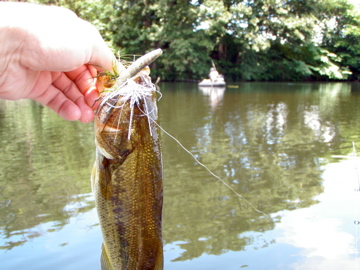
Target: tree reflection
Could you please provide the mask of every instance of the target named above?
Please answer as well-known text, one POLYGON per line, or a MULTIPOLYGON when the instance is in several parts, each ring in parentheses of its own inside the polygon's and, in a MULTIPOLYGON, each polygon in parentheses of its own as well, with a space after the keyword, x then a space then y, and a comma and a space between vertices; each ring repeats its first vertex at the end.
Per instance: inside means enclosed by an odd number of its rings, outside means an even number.
POLYGON ((90 210, 94 207, 93 201, 89 199, 90 195, 89 175, 93 156, 93 148, 88 146, 93 144, 92 126, 68 122, 61 119, 52 112, 33 102, 28 101, 10 102, 1 100, 1 107, 3 111, 0 115, 0 148, 3 152, 0 158, 0 230, 4 243, 0 245, 2 249, 11 249, 35 237, 41 236, 44 232, 36 229, 37 225, 49 222, 54 222, 48 231, 58 230, 68 223, 68 219, 78 213, 90 210))
POLYGON ((345 131, 340 132, 339 112, 349 109, 343 107, 351 92, 349 86, 345 84, 292 85, 274 84, 271 92, 266 90, 269 84, 251 84, 252 90, 248 92, 244 83, 244 88, 237 90, 227 89, 222 103, 212 111, 207 100, 195 95, 179 104, 186 105, 186 110, 181 110, 182 114, 174 114, 177 105, 170 96, 177 93, 167 93, 169 101, 163 100, 160 110, 165 129, 180 140, 202 162, 246 199, 240 198, 199 166, 184 152, 180 153, 173 142, 164 136, 165 184, 164 240, 168 243, 177 243, 185 251, 177 260, 186 260, 198 257, 204 253, 218 255, 229 250, 240 251, 253 242, 251 238, 244 236, 244 232, 251 231, 261 232, 274 229, 274 222, 280 222, 277 212, 307 207, 317 203, 316 196, 323 192, 321 173, 325 157, 330 157, 332 148, 338 148, 345 131), (247 202, 273 218, 273 223, 251 207, 247 202), (184 123, 179 126, 172 123, 184 123))
MULTIPOLYGON (((347 155, 351 150, 351 143, 357 140, 360 129, 358 104, 360 100, 360 94, 346 84, 241 84, 238 89, 227 89, 220 102, 213 106, 209 97, 202 94, 195 84, 161 84, 163 96, 159 103, 160 123, 165 129, 177 138, 202 162, 247 200, 240 199, 227 187, 201 167, 171 139, 163 134, 163 157, 165 174, 164 215, 163 233, 164 244, 176 243, 185 251, 175 260, 186 260, 198 257, 205 253, 217 255, 231 250, 239 251, 256 242, 249 232, 262 232, 272 230, 277 222, 282 222, 277 212, 307 207, 317 203, 316 196, 323 192, 322 179, 322 164, 334 154, 347 155), (272 218, 272 222, 251 207, 246 201, 272 218)), ((52 231, 59 230, 69 222, 69 218, 93 208, 94 204, 90 191, 89 179, 94 157, 93 129, 92 124, 87 125, 64 121, 44 107, 28 101, 12 102, 0 101, 0 149, 4 152, 0 157, 0 231, 2 241, 0 248, 9 250, 52 231), (40 230, 38 224, 47 224, 45 231, 40 230)), ((266 246, 272 241, 260 244, 266 246)))

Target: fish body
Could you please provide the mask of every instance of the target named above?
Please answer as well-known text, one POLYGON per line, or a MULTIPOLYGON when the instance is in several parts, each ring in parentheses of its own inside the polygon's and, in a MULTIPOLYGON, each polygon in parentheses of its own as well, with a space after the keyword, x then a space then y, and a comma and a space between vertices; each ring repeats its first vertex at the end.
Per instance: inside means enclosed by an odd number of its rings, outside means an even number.
POLYGON ((124 89, 120 89, 105 96, 96 114, 95 125, 96 159, 92 175, 92 186, 104 241, 101 260, 102 270, 141 270, 152 269, 159 270, 163 269, 163 251, 161 230, 163 195, 161 147, 158 128, 155 122, 157 118, 156 93, 153 88, 147 87, 150 77, 146 74, 141 74, 131 79, 124 85, 124 89))

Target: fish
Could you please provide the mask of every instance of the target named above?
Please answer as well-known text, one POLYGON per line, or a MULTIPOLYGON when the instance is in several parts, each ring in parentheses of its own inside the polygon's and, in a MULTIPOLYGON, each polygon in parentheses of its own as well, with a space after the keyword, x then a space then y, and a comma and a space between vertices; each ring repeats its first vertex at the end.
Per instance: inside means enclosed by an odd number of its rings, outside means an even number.
POLYGON ((162 221, 163 191, 163 171, 160 136, 157 122, 157 91, 151 80, 147 66, 161 54, 162 50, 158 49, 147 54, 137 60, 125 70, 121 70, 116 82, 107 84, 112 87, 100 97, 101 101, 96 113, 94 126, 95 132, 96 157, 91 177, 91 183, 103 237, 103 242, 100 262, 102 270, 163 270, 162 221))

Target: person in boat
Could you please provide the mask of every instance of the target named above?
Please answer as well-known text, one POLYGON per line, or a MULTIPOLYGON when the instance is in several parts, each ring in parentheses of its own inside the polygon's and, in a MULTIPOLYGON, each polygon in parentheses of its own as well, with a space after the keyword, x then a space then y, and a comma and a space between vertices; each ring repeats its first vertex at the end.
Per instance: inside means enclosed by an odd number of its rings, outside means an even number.
POLYGON ((210 70, 209 77, 212 82, 216 81, 219 76, 219 74, 215 67, 211 67, 210 70))

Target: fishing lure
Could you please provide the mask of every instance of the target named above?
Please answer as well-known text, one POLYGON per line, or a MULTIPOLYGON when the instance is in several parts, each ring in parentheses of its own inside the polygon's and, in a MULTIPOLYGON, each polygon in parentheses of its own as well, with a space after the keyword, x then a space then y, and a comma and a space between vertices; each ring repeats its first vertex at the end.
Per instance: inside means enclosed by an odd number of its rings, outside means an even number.
POLYGON ((106 103, 110 105, 107 111, 103 112, 108 116, 101 117, 104 124, 107 121, 109 116, 117 101, 117 96, 123 96, 123 100, 126 98, 131 99, 133 105, 140 100, 143 96, 147 96, 152 91, 154 87, 149 76, 150 70, 147 66, 162 54, 162 49, 156 49, 146 54, 135 61, 126 69, 123 64, 119 61, 113 64, 114 74, 108 71, 102 72, 98 75, 98 79, 103 83, 104 87, 110 88, 105 92, 100 94, 100 98, 101 102, 97 111, 97 114, 106 103), (139 79, 128 80, 138 74, 141 71, 137 78, 142 76, 143 82, 136 87, 132 87, 136 81, 139 82, 139 79))

